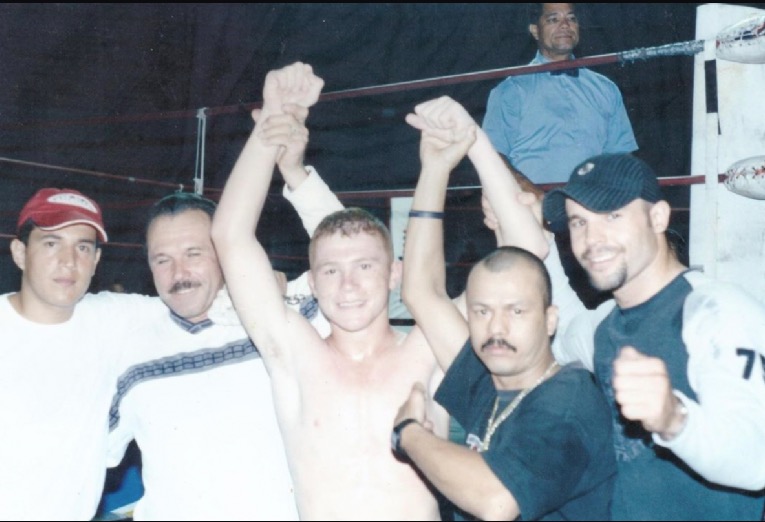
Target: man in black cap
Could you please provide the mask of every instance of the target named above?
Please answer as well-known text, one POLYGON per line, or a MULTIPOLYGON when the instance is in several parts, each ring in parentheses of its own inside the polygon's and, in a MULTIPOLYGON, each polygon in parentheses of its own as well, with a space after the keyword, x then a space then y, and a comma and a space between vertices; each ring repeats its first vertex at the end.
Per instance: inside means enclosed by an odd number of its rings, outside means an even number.
POLYGON ((570 230, 572 251, 597 290, 612 292, 616 306, 595 329, 594 367, 596 378, 612 406, 618 475, 612 505, 613 519, 760 519, 763 509, 763 496, 751 492, 765 487, 765 307, 737 287, 708 279, 699 272, 688 270, 677 258, 666 237, 672 209, 664 199, 656 175, 646 163, 629 154, 607 154, 589 158, 574 169, 566 186, 549 192, 543 202, 544 217, 552 231, 570 230))

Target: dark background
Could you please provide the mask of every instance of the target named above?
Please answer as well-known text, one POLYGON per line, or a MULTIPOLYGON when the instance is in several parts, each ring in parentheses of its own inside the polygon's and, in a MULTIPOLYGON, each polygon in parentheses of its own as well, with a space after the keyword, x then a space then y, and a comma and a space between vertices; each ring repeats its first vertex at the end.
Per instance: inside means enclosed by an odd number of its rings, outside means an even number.
MULTIPOLYGON (((258 101, 266 72, 298 60, 309 63, 324 80, 326 92, 523 65, 532 59, 536 48, 528 32, 525 4, 0 4, 0 292, 14 291, 20 275, 10 259, 8 246, 20 207, 42 186, 72 187, 101 202, 110 236, 92 291, 120 280, 129 291, 154 292, 142 252, 143 216, 149 204, 179 187, 192 192, 196 161, 198 109, 208 108, 204 177, 205 195, 216 199, 252 125, 248 110, 258 101)), ((390 195, 410 195, 418 174, 418 134, 404 123, 404 117, 417 103, 446 93, 461 102, 478 121, 482 120, 489 91, 501 78, 318 103, 307 122, 312 133, 307 162, 313 165, 347 205, 361 205, 387 220, 390 195)), ((656 168, 660 176, 691 176, 690 165, 693 57, 679 56, 596 67, 620 86, 640 149, 637 154, 656 168)), ((694 39, 696 4, 581 4, 582 36, 577 57, 600 55, 694 39)), ((446 223, 450 289, 460 291, 467 266, 493 247, 493 236, 483 229, 479 191, 459 189, 479 185, 467 161, 452 176, 446 223)), ((293 277, 306 268, 307 238, 294 213, 280 196, 281 184, 277 176, 258 233, 278 268, 293 277)), ((676 212, 675 227, 682 238, 687 237, 687 188, 669 189, 676 212)))

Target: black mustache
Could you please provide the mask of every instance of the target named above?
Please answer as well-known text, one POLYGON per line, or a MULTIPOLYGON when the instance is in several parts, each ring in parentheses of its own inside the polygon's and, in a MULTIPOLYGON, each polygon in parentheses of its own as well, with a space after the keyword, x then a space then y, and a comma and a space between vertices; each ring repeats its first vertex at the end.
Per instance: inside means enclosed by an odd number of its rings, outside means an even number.
POLYGON ((186 280, 182 281, 178 281, 170 288, 169 293, 173 294, 180 291, 195 288, 201 286, 199 283, 191 281, 186 280))
POLYGON ((492 346, 503 347, 513 352, 517 352, 517 348, 511 345, 503 339, 499 338, 491 338, 485 342, 481 347, 482 351, 492 346))

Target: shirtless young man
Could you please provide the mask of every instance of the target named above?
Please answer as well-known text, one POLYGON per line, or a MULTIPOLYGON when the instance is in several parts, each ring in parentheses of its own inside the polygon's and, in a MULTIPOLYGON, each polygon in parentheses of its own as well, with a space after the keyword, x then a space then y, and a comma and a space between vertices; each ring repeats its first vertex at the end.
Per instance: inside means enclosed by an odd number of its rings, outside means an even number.
MULTIPOLYGON (((310 282, 321 309, 331 324, 331 334, 324 341, 304 318, 285 306, 266 253, 254 234, 277 159, 287 141, 306 138, 298 123, 317 100, 323 84, 308 65, 297 63, 269 73, 264 86, 262 113, 227 182, 214 219, 212 234, 231 296, 244 325, 261 354, 271 376, 276 408, 295 485, 301 519, 338 520, 438 520, 439 504, 429 486, 410 464, 396 460, 389 446, 394 416, 415 382, 425 382, 434 390, 442 375, 427 344, 416 328, 406 336, 390 327, 388 315, 388 295, 400 277, 401 267, 394 259, 388 230, 377 220, 361 209, 348 209, 334 213, 319 225, 310 243, 310 282)), ((429 407, 437 435, 447 438, 449 417, 433 403, 429 407)))

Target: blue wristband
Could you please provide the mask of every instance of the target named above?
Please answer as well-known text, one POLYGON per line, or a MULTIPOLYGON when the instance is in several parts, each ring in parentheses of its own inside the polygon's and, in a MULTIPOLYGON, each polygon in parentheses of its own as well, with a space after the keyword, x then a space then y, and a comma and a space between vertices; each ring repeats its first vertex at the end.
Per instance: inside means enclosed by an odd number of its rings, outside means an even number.
POLYGON ((444 212, 427 211, 417 210, 411 210, 409 213, 409 217, 419 218, 444 219, 444 212))

